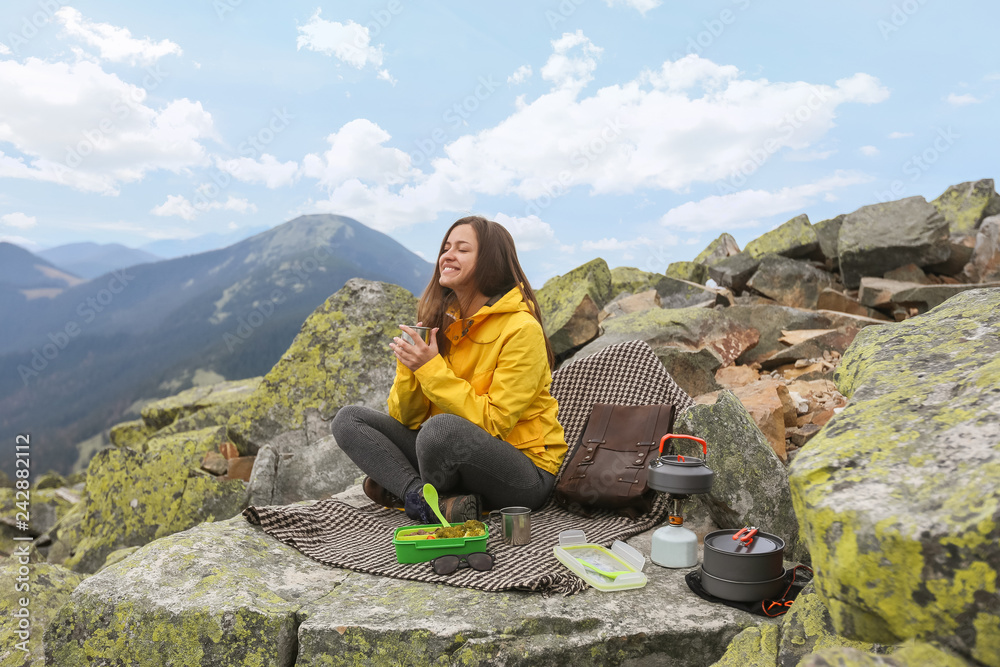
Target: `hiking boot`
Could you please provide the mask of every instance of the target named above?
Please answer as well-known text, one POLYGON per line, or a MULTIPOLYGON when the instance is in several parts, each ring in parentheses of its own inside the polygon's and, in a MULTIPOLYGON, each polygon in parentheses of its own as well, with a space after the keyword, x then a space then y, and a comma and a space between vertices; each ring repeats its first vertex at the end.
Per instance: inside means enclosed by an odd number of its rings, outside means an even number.
POLYGON ((459 495, 447 497, 441 500, 441 509, 447 521, 452 524, 461 524, 468 520, 480 520, 482 504, 482 499, 480 495, 476 494, 471 494, 467 495, 459 495))
POLYGON ((377 504, 384 507, 396 509, 404 507, 404 502, 399 498, 374 481, 371 477, 366 476, 363 481, 362 487, 365 495, 377 504))
POLYGON ((424 499, 422 493, 418 491, 407 492, 404 501, 404 509, 407 516, 412 520, 425 525, 439 523, 427 503, 424 499))

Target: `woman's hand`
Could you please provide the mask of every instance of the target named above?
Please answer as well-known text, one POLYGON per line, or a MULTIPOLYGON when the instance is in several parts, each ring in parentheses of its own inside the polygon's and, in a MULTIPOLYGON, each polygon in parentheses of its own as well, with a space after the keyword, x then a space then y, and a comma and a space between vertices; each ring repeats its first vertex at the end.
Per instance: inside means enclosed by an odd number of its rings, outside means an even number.
MULTIPOLYGON (((394 337, 393 342, 389 344, 398 360, 411 371, 415 371, 438 354, 438 346, 436 336, 439 328, 433 328, 430 332, 430 345, 426 344, 415 330, 405 325, 399 327, 408 334, 414 342, 409 343, 400 337, 394 337)), ((422 326, 422 322, 418 322, 416 326, 422 326)))

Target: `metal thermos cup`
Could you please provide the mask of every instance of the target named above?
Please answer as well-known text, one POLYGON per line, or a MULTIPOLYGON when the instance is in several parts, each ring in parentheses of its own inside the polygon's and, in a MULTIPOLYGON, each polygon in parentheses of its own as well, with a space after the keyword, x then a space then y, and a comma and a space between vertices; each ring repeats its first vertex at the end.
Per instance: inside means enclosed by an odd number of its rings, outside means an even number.
POLYGON ((505 544, 516 546, 530 544, 531 521, 530 517, 531 511, 528 507, 507 507, 500 510, 491 512, 491 517, 498 514, 500 518, 502 539, 505 544))

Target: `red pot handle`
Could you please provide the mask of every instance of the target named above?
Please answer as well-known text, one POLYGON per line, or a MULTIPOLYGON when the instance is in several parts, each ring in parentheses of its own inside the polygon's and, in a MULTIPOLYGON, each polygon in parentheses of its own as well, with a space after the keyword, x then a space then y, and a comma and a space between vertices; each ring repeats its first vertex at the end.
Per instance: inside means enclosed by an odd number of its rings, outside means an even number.
POLYGON ((668 433, 661 438, 659 446, 659 454, 662 456, 664 444, 668 439, 673 438, 686 439, 693 440, 702 444, 705 460, 707 460, 707 442, 703 439, 688 435, 674 434, 670 434, 668 433))

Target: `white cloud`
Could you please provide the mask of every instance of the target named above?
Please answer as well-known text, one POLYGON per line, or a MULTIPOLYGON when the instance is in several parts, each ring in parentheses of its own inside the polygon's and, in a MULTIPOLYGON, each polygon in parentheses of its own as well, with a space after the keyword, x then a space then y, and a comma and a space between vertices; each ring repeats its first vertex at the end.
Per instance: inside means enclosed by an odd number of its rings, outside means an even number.
POLYGON ((20 212, 13 212, 0 216, 0 220, 4 225, 20 229, 27 229, 36 225, 37 221, 36 217, 27 215, 20 212))
POLYGON ((745 190, 725 195, 711 196, 696 202, 688 202, 669 211, 661 218, 660 223, 673 229, 692 231, 715 229, 727 230, 754 226, 758 220, 791 211, 801 211, 817 198, 825 195, 836 189, 872 181, 870 176, 854 172, 837 171, 834 175, 814 183, 783 188, 775 192, 760 190, 745 190))
MULTIPOLYGON (((371 43, 371 36, 368 28, 351 20, 344 23, 324 20, 320 16, 322 10, 318 8, 306 24, 298 27, 297 50, 304 48, 331 56, 359 70, 370 64, 377 68, 382 68, 384 56, 381 44, 376 46, 371 43)), ((378 78, 395 83, 386 69, 379 69, 378 78)))
POLYGON ((168 195, 164 203, 151 209, 152 214, 163 217, 175 216, 190 221, 195 219, 201 213, 213 210, 231 210, 243 214, 257 211, 257 207, 246 199, 229 196, 225 202, 210 200, 203 204, 195 205, 182 195, 168 195))
POLYGON ((0 55, 7 55, 11 54, 11 51, 9 47, 5 44, 1 42, 0 43, 0 55))
POLYGON ((640 246, 652 246, 655 242, 645 237, 640 237, 629 240, 621 241, 614 237, 608 237, 593 241, 582 241, 579 248, 584 251, 590 251, 594 250, 601 251, 617 251, 624 250, 640 246))
POLYGON ((238 180, 245 182, 262 184, 271 189, 293 184, 298 177, 299 166, 295 161, 279 162, 275 156, 266 153, 261 155, 259 160, 247 157, 243 157, 226 160, 216 157, 216 165, 219 169, 228 173, 238 180))
POLYGON ((79 38, 88 44, 97 48, 102 59, 114 62, 127 62, 132 65, 150 65, 162 57, 170 54, 181 55, 182 51, 179 45, 166 39, 154 43, 150 38, 134 39, 127 28, 118 27, 105 23, 97 23, 85 19, 81 12, 71 7, 65 6, 55 12, 55 17, 64 27, 65 33, 79 38))
POLYGON ((345 124, 336 132, 327 137, 330 148, 321 155, 309 154, 304 157, 301 167, 304 175, 318 180, 320 184, 329 189, 334 189, 353 179, 370 182, 380 185, 405 183, 420 177, 420 172, 412 166, 411 156, 402 150, 383 146, 392 137, 376 124, 366 119, 356 119, 345 124))
POLYGON ((887 138, 894 139, 899 139, 906 138, 914 136, 913 132, 902 132, 894 131, 889 134, 887 138))
POLYGON ((880 150, 876 147, 872 145, 866 145, 859 148, 859 150, 863 155, 871 157, 876 156, 880 154, 880 150))
POLYGON ((391 76, 387 69, 380 69, 377 74, 377 79, 386 81, 392 85, 395 86, 398 80, 391 76))
POLYGON ((171 101, 158 110, 146 105, 147 91, 141 87, 126 83, 94 62, 61 63, 29 58, 22 63, 12 60, 0 60, 0 90, 4 91, 4 121, 0 126, 0 176, 54 182, 85 191, 117 195, 120 184, 139 181, 150 171, 165 169, 176 172, 194 166, 204 166, 209 162, 201 140, 218 138, 211 115, 198 102, 184 98, 171 101), (12 145, 21 155, 12 154, 4 143, 12 145))
POLYGON ((1000 81, 1000 72, 995 73, 991 73, 984 76, 982 80, 989 81, 1000 81))
POLYGON ((498 212, 493 219, 508 230, 515 241, 518 251, 530 251, 542 249, 553 249, 560 246, 553 229, 549 224, 543 221, 536 215, 532 215, 525 217, 514 217, 498 212))
POLYGON ((532 69, 530 65, 522 65, 509 76, 507 78, 507 83, 514 85, 518 85, 529 79, 532 75, 532 69))
POLYGON ((979 103, 981 100, 970 94, 959 95, 954 93, 950 93, 945 100, 950 104, 954 106, 964 106, 979 103))
POLYGON ((604 0, 609 7, 613 7, 616 5, 622 5, 629 6, 637 10, 643 15, 647 12, 661 5, 663 0, 604 0))
POLYGON ((553 53, 541 70, 542 79, 553 82, 555 88, 578 91, 593 79, 593 74, 597 66, 597 59, 604 50, 594 45, 583 33, 581 29, 573 33, 565 33, 559 38, 552 41, 553 53))

